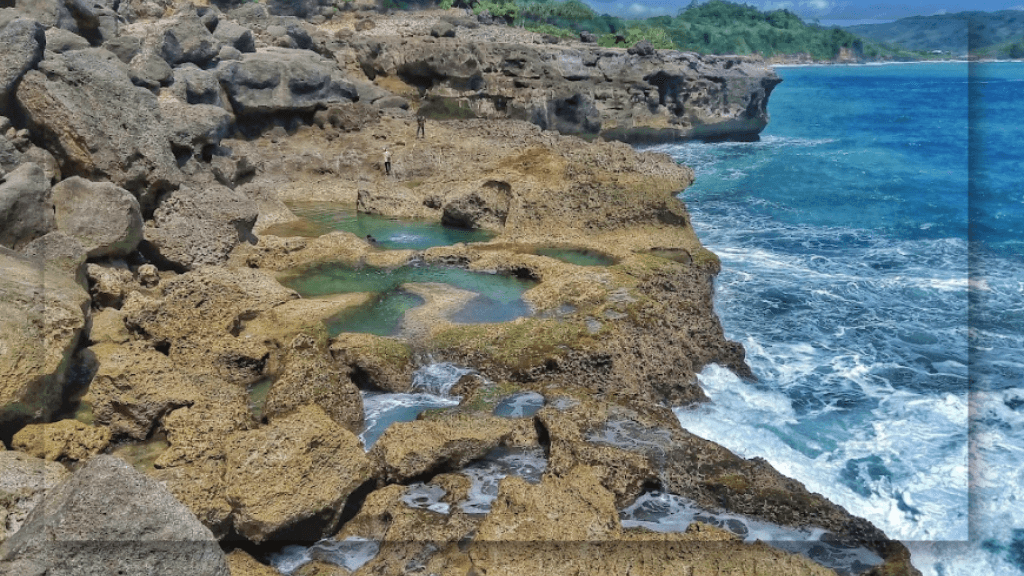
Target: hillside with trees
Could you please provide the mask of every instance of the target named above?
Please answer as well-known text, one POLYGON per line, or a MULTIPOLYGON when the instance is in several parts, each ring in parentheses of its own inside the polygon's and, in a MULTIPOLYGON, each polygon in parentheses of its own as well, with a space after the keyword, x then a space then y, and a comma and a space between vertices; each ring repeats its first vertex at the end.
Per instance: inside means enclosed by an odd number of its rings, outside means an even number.
POLYGON ((909 50, 946 52, 956 56, 978 56, 1019 58, 1024 57, 1024 10, 1004 10, 996 12, 985 12, 973 11, 939 15, 904 18, 891 23, 846 27, 847 31, 877 42, 901 47, 909 50))
POLYGON ((582 31, 594 34, 598 43, 605 46, 622 45, 630 46, 641 40, 647 40, 656 48, 685 50, 708 54, 758 54, 768 58, 805 55, 815 60, 834 60, 844 52, 860 59, 916 59, 928 56, 900 48, 886 47, 837 27, 829 28, 803 22, 795 13, 783 9, 763 12, 751 6, 720 0, 700 4, 694 3, 674 16, 661 16, 640 20, 626 19, 598 13, 579 0, 440 0, 441 8, 456 7, 470 8, 478 15, 485 12, 509 24, 560 37, 577 37, 582 31))

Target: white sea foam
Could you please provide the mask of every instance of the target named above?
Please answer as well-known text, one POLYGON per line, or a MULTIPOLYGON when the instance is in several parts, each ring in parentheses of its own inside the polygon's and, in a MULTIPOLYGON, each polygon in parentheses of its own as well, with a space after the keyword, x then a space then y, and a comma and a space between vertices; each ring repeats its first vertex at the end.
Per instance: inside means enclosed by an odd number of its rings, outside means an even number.
POLYGON ((281 551, 270 556, 270 563, 277 570, 283 574, 290 575, 307 563, 316 560, 343 567, 351 571, 357 570, 375 557, 379 551, 379 542, 359 537, 350 537, 343 540, 324 539, 309 547, 294 545, 284 547, 281 551))

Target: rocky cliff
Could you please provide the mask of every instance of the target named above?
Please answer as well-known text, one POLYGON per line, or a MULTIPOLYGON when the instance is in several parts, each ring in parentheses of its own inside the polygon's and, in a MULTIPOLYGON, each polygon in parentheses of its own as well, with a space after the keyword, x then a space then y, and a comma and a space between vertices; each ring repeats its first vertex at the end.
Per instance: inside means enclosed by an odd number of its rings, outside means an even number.
MULTIPOLYGON (((691 169, 611 139, 752 138, 766 123, 765 103, 778 78, 754 60, 549 43, 536 34, 481 23, 455 11, 384 15, 371 4, 322 0, 250 2, 15 0, 0 7, 0 260, 0 447, 21 473, 2 477, 0 573, 101 573, 109 556, 125 570, 177 575, 190 562, 201 573, 275 573, 258 553, 285 542, 357 537, 377 542, 381 551, 358 573, 401 574, 425 565, 447 574, 538 572, 540 565, 563 565, 566 572, 708 573, 824 574, 828 570, 799 555, 741 542, 698 521, 684 534, 662 536, 623 527, 617 512, 655 487, 713 509, 790 527, 817 526, 842 545, 863 547, 882 557, 875 573, 914 574, 903 545, 759 460, 746 460, 684 431, 668 407, 705 401, 695 375, 713 361, 751 379, 740 344, 726 340, 711 303, 718 259, 700 244, 677 193, 694 181, 691 169), (450 314, 474 295, 439 283, 407 284, 425 303, 406 314, 397 337, 329 333, 324 320, 372 300, 366 292, 305 299, 281 284, 282 272, 323 261, 386 271, 415 264, 529 278, 528 315, 507 323, 465 324, 450 314), (283 201, 338 201, 370 213, 490 230, 492 241, 387 251, 348 232, 294 234, 302 226, 283 201), (365 427, 364 392, 409 392, 413 370, 429 358, 470 367, 478 373, 458 383, 462 403, 389 429, 369 452, 356 435, 365 427), (472 465, 498 448, 543 453, 548 467, 539 482, 502 481, 492 513, 443 515, 406 504, 417 482, 428 483, 454 504, 468 495, 472 465), (546 408, 534 415, 505 419, 491 414, 497 402, 516 392, 541 397, 546 408), (536 253, 551 245, 601 253, 606 264, 584 267, 536 253), (104 544, 89 550, 36 537, 58 519, 75 541, 104 544), (257 560, 237 551, 226 562, 216 540, 246 539, 257 560), (565 551, 543 542, 561 535, 573 541, 565 551), (382 147, 391 149, 392 174, 383 174, 382 147), (51 460, 82 467, 69 479, 51 460), (416 114, 427 116, 425 137, 416 138, 416 114), (107 453, 130 459, 144 477, 107 453)), ((302 570, 342 570, 317 560, 302 570)))
POLYGON ((479 28, 471 21, 453 19, 457 26, 444 29, 451 34, 437 34, 437 24, 428 30, 429 20, 405 30, 406 36, 385 35, 376 28, 352 36, 348 48, 366 76, 407 97, 455 101, 481 117, 522 119, 560 133, 593 136, 630 142, 651 142, 693 139, 755 139, 768 122, 767 102, 773 88, 782 80, 760 59, 735 56, 708 56, 652 49, 649 45, 628 49, 601 48, 591 44, 563 41, 554 45, 528 32, 497 38, 493 31, 479 28))

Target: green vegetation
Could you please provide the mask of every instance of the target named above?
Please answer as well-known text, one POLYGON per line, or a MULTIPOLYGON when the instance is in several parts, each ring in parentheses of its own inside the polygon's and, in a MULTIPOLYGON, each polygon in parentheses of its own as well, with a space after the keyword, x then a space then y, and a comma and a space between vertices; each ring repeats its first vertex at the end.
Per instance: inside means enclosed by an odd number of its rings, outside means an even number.
POLYGON ((712 54, 759 54, 765 57, 804 54, 818 60, 833 60, 844 50, 868 58, 920 58, 926 55, 885 47, 838 28, 827 28, 805 23, 795 14, 787 10, 762 12, 751 6, 720 0, 714 0, 701 4, 694 3, 674 16, 663 16, 639 20, 628 20, 594 12, 590 7, 578 0, 441 0, 441 8, 459 7, 472 9, 475 14, 487 12, 509 24, 558 37, 576 37, 582 30, 595 34, 600 45, 629 47, 642 40, 650 42, 654 48, 683 50, 712 54))
POLYGON ((871 40, 909 50, 935 51, 946 56, 964 56, 968 54, 979 57, 1012 58, 1024 57, 1024 10, 1003 10, 994 12, 975 11, 904 18, 891 23, 851 26, 848 30, 871 40))

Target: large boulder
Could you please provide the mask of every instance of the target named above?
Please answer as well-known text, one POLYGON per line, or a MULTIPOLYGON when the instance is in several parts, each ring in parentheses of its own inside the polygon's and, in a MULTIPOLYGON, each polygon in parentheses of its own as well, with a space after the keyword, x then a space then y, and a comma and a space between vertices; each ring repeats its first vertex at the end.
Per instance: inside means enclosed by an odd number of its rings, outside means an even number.
POLYGON ((148 251, 152 259, 165 262, 172 267, 182 270, 189 270, 205 265, 223 264, 232 250, 241 241, 255 240, 251 232, 258 216, 256 205, 244 193, 216 184, 211 184, 201 191, 190 187, 183 187, 165 196, 145 229, 146 244, 142 250, 148 251))
POLYGON ((332 105, 354 100, 358 97, 353 85, 344 78, 334 63, 311 51, 282 48, 269 48, 252 53, 243 54, 240 60, 221 63, 217 69, 218 76, 230 99, 233 110, 240 116, 256 116, 282 113, 289 114, 309 112, 332 105))
POLYGON ((21 254, 37 262, 44 262, 51 268, 59 271, 73 278, 80 286, 87 287, 86 270, 86 264, 88 253, 86 249, 79 240, 60 231, 53 231, 32 241, 19 250, 21 254))
POLYGON ((34 163, 25 163, 10 173, 0 177, 0 246, 17 249, 46 234, 54 228, 54 207, 51 201, 49 183, 42 168, 34 163))
POLYGON ((513 434, 515 426, 512 420, 487 415, 470 417, 457 417, 445 420, 404 422, 392 424, 376 442, 370 452, 370 456, 377 464, 384 479, 390 482, 402 482, 418 476, 442 473, 458 469, 472 461, 481 458, 505 441, 513 434))
POLYGON ((4 55, 0 62, 0 114, 9 114, 8 101, 18 82, 27 71, 32 69, 42 60, 46 39, 44 27, 34 20, 23 18, 18 18, 4 26, 0 26, 0 54, 4 55))
POLYGON ((18 531, 28 515, 42 499, 45 493, 64 480, 70 475, 62 465, 55 462, 51 462, 19 452, 5 452, 0 452, 0 512, 0 544, 18 531))
POLYGON ((350 495, 372 477, 371 466, 357 437, 336 423, 318 407, 307 405, 256 430, 236 433, 228 439, 225 480, 228 500, 235 511, 234 525, 238 532, 255 543, 286 537, 304 539, 322 537, 333 530, 350 495))
POLYGON ((264 414, 271 418, 294 410, 302 405, 315 404, 324 410, 336 423, 357 434, 363 429, 363 407, 361 394, 349 377, 348 372, 335 363, 329 352, 312 337, 306 334, 300 334, 293 339, 284 360, 284 370, 271 387, 265 403, 264 414))
POLYGON ((114 574, 229 576, 227 564, 223 553, 210 531, 205 527, 157 481, 147 478, 121 459, 111 456, 99 456, 89 461, 69 479, 48 493, 27 519, 21 530, 0 547, 0 560, 11 563, 28 573, 32 570, 54 576, 106 576, 114 574))
POLYGON ((159 194, 175 187, 181 176, 176 164, 155 96, 150 92, 132 85, 125 65, 109 51, 93 48, 48 57, 34 70, 25 75, 16 92, 17 102, 33 133, 58 158, 64 176, 79 176, 96 181, 108 180, 128 190, 138 197, 144 213, 152 210, 159 194))
POLYGON ((91 46, 86 39, 72 32, 58 28, 50 28, 45 31, 46 42, 45 49, 55 53, 61 53, 76 50, 86 49, 91 46))
POLYGON ((233 127, 234 117, 223 108, 216 105, 200 104, 192 105, 170 98, 162 98, 160 102, 161 113, 167 123, 170 141, 173 149, 179 154, 187 153, 197 157, 220 144, 221 140, 229 134, 233 127))
POLYGON ((71 276, 45 266, 43 262, 33 261, 0 247, 0 268, 4 271, 0 279, 0 426, 19 426, 33 420, 45 420, 59 405, 70 360, 86 323, 89 306, 89 295, 71 276))
POLYGON ((75 238, 86 248, 89 258, 117 258, 125 256, 134 251, 142 237, 143 219, 138 201, 129 191, 107 181, 95 183, 80 177, 72 177, 57 184, 53 189, 52 196, 58 230, 75 238))
POLYGON ((188 62, 204 67, 216 57, 220 49, 220 43, 203 24, 198 15, 193 11, 187 11, 165 22, 161 22, 162 31, 155 40, 157 52, 172 67, 188 62))
POLYGON ((215 38, 224 44, 232 47, 243 53, 255 52, 255 41, 252 31, 247 28, 229 20, 221 19, 218 23, 213 33, 215 38))
POLYGON ((15 434, 12 440, 12 448, 51 461, 60 460, 81 461, 97 455, 109 445, 111 437, 110 430, 102 426, 91 426, 76 420, 62 420, 54 423, 30 424, 15 434))
POLYGON ((177 99, 188 104, 204 104, 223 107, 229 109, 227 97, 214 71, 200 69, 192 64, 186 64, 173 69, 173 83, 167 88, 167 93, 174 95, 177 99))

